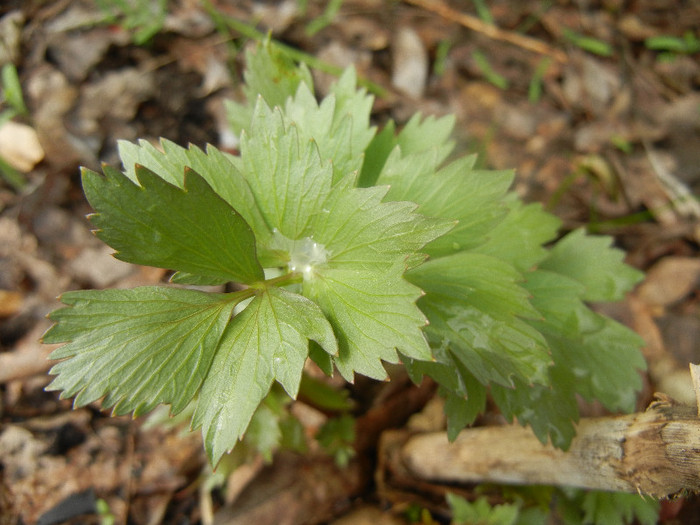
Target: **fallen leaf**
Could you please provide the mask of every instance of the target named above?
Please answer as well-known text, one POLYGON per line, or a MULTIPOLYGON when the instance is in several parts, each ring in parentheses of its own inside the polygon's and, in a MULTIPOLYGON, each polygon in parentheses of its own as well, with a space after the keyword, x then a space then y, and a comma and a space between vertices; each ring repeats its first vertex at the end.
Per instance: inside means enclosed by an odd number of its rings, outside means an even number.
POLYGON ((691 257, 678 257, 670 256, 662 259, 650 269, 644 282, 638 288, 638 297, 651 306, 666 307, 681 300, 697 288, 700 277, 700 259, 691 257))
POLYGON ((37 133, 33 128, 25 124, 12 121, 7 121, 0 129, 0 156, 11 165, 18 170, 27 173, 39 162, 44 158, 44 151, 39 141, 37 133))
POLYGON ((23 296, 19 292, 4 290, 0 290, 0 318, 11 316, 18 312, 22 303, 23 296))

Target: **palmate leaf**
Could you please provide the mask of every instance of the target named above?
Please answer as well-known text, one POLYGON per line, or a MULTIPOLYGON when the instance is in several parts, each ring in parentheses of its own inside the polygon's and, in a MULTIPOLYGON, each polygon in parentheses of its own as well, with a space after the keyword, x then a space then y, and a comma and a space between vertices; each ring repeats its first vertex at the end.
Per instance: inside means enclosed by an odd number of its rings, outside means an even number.
POLYGON ((335 364, 345 379, 352 380, 354 371, 377 379, 383 379, 387 376, 379 360, 397 362, 396 349, 413 358, 430 359, 430 352, 422 330, 427 321, 414 302, 421 294, 419 289, 402 279, 407 257, 437 236, 453 227, 453 222, 424 217, 415 213, 416 204, 401 202, 381 202, 387 188, 354 188, 349 185, 352 179, 348 177, 334 186, 323 206, 326 213, 316 216, 313 225, 313 237, 324 245, 329 254, 328 262, 317 269, 313 278, 304 281, 304 293, 318 303, 331 322, 339 339, 340 352, 335 364))
POLYGON ((413 117, 397 135, 392 124, 377 135, 368 122, 372 99, 356 87, 355 73, 349 69, 324 101, 316 102, 309 72, 290 61, 267 43, 249 56, 245 105, 229 104, 229 116, 241 138, 241 156, 161 141, 160 150, 146 142, 119 144, 125 174, 105 167, 105 176, 84 170, 85 193, 96 211, 92 219, 99 237, 116 249, 121 260, 176 270, 175 283, 208 284, 236 281, 248 286, 238 293, 207 296, 190 290, 152 288, 102 292, 70 292, 62 298, 68 306, 51 315, 57 323, 46 336, 47 342, 66 342, 53 356, 64 361, 56 365, 53 387, 82 404, 101 398, 118 413, 146 411, 158 403, 171 404, 175 412, 192 402, 194 426, 201 427, 209 459, 215 463, 240 440, 252 423, 250 438, 267 455, 284 439, 279 417, 267 408, 271 388, 296 396, 305 360, 310 357, 329 375, 335 367, 350 382, 357 372, 380 380, 387 376, 382 363, 403 360, 414 381, 426 374, 436 379, 445 397, 450 437, 485 408, 488 388, 505 415, 532 425, 538 435, 565 446, 573 431, 576 395, 600 399, 610 408, 627 408, 632 398, 639 359, 634 338, 619 325, 590 311, 583 301, 618 298, 638 277, 621 264, 621 255, 608 247, 609 242, 574 233, 549 251, 542 245, 553 240, 559 222, 536 206, 524 206, 508 192, 513 173, 474 170, 474 156, 444 164, 454 145, 448 140, 454 119, 413 117), (633 366, 618 375, 625 362, 633 366))
POLYGON ((332 355, 338 351, 332 328, 317 305, 302 296, 277 288, 268 288, 259 292, 248 306, 231 321, 224 333, 210 371, 203 385, 193 419, 193 427, 201 426, 207 452, 212 464, 216 464, 222 455, 233 447, 245 431, 252 416, 274 381, 278 381, 291 397, 296 397, 310 339, 332 355))
POLYGON ((489 231, 483 243, 474 247, 471 251, 492 256, 507 262, 523 273, 531 271, 537 264, 548 256, 548 251, 545 247, 546 243, 553 241, 556 237, 561 221, 554 216, 544 211, 539 203, 525 204, 519 200, 516 194, 511 193, 505 197, 504 203, 508 211, 501 221, 489 231))
POLYGON ((455 221, 429 217, 416 213, 417 205, 411 202, 382 202, 389 187, 353 188, 354 177, 347 177, 335 186, 324 203, 320 214, 315 217, 313 228, 314 237, 324 244, 335 267, 364 269, 381 273, 385 268, 395 266, 398 261, 404 263, 407 256, 419 250, 432 240, 455 227, 455 221))
POLYGON ((638 350, 642 342, 638 335, 613 320, 593 312, 580 300, 585 294, 584 285, 566 276, 543 270, 530 273, 524 286, 531 292, 533 305, 543 314, 542 320, 528 320, 530 324, 543 334, 552 353, 553 366, 549 371, 552 388, 518 382, 513 390, 493 386, 492 391, 495 400, 506 417, 515 417, 523 424, 529 424, 539 439, 545 443, 548 439, 556 446, 566 450, 575 434, 574 422, 578 420, 577 394, 588 400, 598 400, 611 411, 631 411, 635 408, 636 392, 642 387, 639 371, 645 368, 645 362, 638 350))
POLYGON ((227 203, 196 173, 190 170, 185 174, 184 189, 173 186, 146 168, 136 167, 136 174, 141 185, 137 185, 120 172, 106 166, 104 177, 87 169, 83 169, 83 187, 89 202, 97 212, 91 216, 91 221, 97 229, 97 236, 116 250, 116 257, 127 262, 182 271, 223 280, 251 283, 264 279, 263 270, 256 257, 255 236, 245 220, 227 203))
POLYGON ((270 109, 260 100, 255 109, 255 125, 243 135, 242 152, 244 171, 259 207, 270 229, 276 232, 268 249, 286 251, 290 269, 304 274, 303 294, 319 304, 339 338, 339 355, 334 361, 343 376, 351 380, 355 371, 378 379, 387 377, 380 360, 397 361, 396 349, 417 358, 429 358, 429 348, 421 331, 426 319, 414 303, 421 292, 402 278, 407 258, 427 243, 454 226, 454 222, 421 216, 415 212, 416 204, 403 202, 382 202, 387 187, 354 188, 356 175, 349 175, 334 184, 331 164, 322 162, 314 142, 302 141, 299 127, 287 119, 279 109, 270 109))
POLYGON ((589 400, 598 399, 610 410, 630 411, 634 409, 637 390, 642 387, 638 371, 645 368, 645 362, 638 350, 643 343, 642 339, 629 329, 609 318, 593 312, 580 300, 585 294, 584 286, 565 276, 544 270, 538 270, 530 275, 525 286, 533 295, 533 303, 543 315, 543 319, 529 321, 548 339, 556 364, 570 374, 574 390, 589 400))
POLYGON ((133 411, 136 415, 147 412, 160 403, 171 404, 173 413, 181 411, 194 397, 206 376, 220 340, 236 302, 235 298, 189 290, 160 287, 144 287, 131 290, 80 291, 64 293, 60 299, 67 307, 54 311, 49 318, 56 323, 43 337, 44 343, 68 343, 51 353, 51 359, 71 358, 54 365, 50 373, 57 376, 49 386, 48 390, 63 390, 62 397, 76 396, 74 405, 82 406, 106 396, 102 404, 108 407, 114 406, 115 413, 124 414, 133 411))

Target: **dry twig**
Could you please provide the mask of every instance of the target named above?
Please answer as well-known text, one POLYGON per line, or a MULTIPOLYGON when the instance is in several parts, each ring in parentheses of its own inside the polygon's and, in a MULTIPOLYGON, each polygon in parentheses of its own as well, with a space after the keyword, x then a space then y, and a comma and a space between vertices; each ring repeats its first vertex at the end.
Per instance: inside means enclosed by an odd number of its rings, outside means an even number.
POLYGON ((638 492, 656 497, 669 497, 685 491, 700 491, 700 423, 695 408, 677 404, 665 396, 659 395, 645 412, 622 416, 582 419, 578 426, 576 436, 567 452, 540 443, 530 429, 514 425, 476 428, 463 431, 454 443, 449 444, 445 432, 424 433, 409 437, 402 443, 393 436, 390 448, 383 447, 384 463, 424 481, 458 483, 486 482, 499 483, 560 485, 612 491, 638 492))
POLYGON ((468 29, 481 33, 494 40, 503 41, 536 53, 552 57, 558 62, 563 64, 568 61, 567 54, 541 41, 513 32, 500 29, 494 25, 486 23, 479 19, 466 13, 462 13, 450 7, 441 0, 404 0, 408 3, 435 13, 444 18, 457 23, 468 29))

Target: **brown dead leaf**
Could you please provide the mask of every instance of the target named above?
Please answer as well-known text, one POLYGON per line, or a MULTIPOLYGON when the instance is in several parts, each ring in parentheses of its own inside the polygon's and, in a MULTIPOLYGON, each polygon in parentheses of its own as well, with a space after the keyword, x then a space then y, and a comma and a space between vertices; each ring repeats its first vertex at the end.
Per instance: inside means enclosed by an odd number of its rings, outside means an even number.
POLYGON ((644 339, 645 345, 642 350, 648 365, 648 372, 655 391, 666 393, 680 403, 692 405, 695 399, 689 372, 686 363, 681 363, 668 352, 660 330, 648 305, 633 294, 627 298, 632 316, 631 327, 644 339))
POLYGON ((408 522, 388 512, 384 511, 377 507, 371 506, 365 506, 359 508, 344 516, 332 522, 331 525, 403 525, 408 522))
POLYGON ((700 278, 700 259, 692 257, 675 257, 671 256, 663 258, 648 271, 645 281, 640 285, 637 293, 640 299, 652 307, 667 307, 681 300, 697 289, 700 278))
POLYGON ((20 309, 23 299, 23 295, 16 291, 0 290, 0 318, 7 317, 16 314, 20 309))

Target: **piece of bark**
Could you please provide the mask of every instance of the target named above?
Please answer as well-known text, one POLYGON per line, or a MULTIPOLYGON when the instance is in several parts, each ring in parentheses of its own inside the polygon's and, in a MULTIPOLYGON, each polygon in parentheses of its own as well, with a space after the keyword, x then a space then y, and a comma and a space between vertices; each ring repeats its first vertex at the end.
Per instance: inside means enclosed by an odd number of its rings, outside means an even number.
POLYGON ((395 436, 388 436, 392 446, 383 448, 385 468, 410 474, 422 481, 453 483, 473 483, 538 484, 572 486, 591 489, 644 493, 656 497, 671 497, 685 491, 700 492, 700 422, 695 408, 677 404, 665 396, 659 395, 645 412, 628 415, 582 419, 577 427, 577 434, 567 452, 541 443, 528 428, 516 426, 481 427, 463 431, 453 443, 449 443, 445 431, 407 436, 402 442, 395 436))

